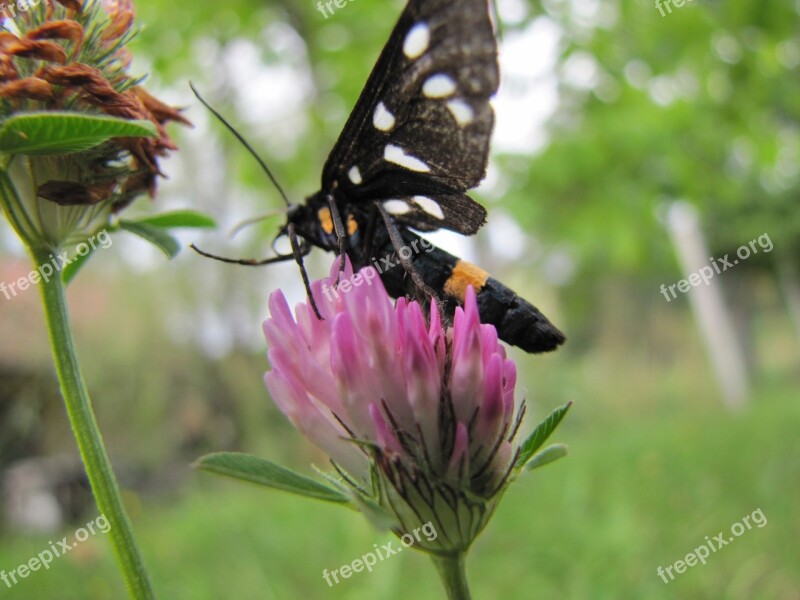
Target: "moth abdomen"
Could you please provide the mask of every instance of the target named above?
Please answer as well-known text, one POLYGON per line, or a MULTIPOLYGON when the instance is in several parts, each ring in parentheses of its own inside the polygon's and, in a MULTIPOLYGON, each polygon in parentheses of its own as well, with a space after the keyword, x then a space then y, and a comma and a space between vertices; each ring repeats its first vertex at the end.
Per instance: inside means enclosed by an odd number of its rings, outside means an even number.
MULTIPOLYGON (((420 238, 407 229, 402 229, 402 236, 407 248, 418 248, 419 252, 409 253, 414 268, 426 284, 435 291, 443 302, 444 313, 451 316, 457 305, 463 305, 467 287, 471 285, 475 289, 481 322, 495 326, 501 339, 530 353, 540 353, 554 350, 565 341, 565 336, 535 307, 478 266, 460 259, 420 238)), ((413 281, 396 259, 388 261, 393 266, 378 270, 388 293, 396 297, 404 295, 417 296, 418 292, 413 281)), ((387 239, 379 252, 392 256, 394 249, 387 239)), ((380 261, 384 268, 388 266, 386 261, 380 261)))
POLYGON ((508 343, 519 347, 528 353, 540 353, 554 350, 566 340, 564 334, 556 327, 534 306, 497 280, 490 277, 477 293, 478 307, 482 322, 493 324, 497 328, 499 337, 508 343))

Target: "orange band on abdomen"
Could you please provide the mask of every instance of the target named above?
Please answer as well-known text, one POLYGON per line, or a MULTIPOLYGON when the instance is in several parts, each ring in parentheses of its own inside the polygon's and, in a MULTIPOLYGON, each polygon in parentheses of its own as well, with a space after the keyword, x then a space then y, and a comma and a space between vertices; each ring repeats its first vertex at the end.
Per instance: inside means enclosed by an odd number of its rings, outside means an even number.
POLYGON ((459 260, 453 268, 451 275, 444 284, 444 289, 445 293, 457 299, 463 303, 465 296, 467 286, 472 285, 476 293, 478 293, 490 276, 488 272, 473 264, 465 261, 459 260))

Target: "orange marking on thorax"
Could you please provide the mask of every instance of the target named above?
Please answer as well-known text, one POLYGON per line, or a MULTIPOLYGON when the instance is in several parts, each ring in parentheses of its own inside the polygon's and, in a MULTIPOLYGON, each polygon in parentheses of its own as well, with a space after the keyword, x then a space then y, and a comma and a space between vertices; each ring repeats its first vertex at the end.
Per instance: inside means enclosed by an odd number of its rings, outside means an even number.
POLYGON ((347 231, 348 235, 352 236, 358 229, 358 224, 352 215, 349 215, 347 221, 347 231))
POLYGON ((331 234, 334 230, 334 226, 331 214, 330 209, 326 207, 318 209, 318 219, 324 232, 327 234, 331 234))

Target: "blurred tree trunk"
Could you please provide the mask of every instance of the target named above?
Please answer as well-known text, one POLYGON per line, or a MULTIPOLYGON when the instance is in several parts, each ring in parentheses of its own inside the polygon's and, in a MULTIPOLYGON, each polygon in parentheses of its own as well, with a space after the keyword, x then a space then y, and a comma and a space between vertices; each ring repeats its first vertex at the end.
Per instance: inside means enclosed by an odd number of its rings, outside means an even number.
MULTIPOLYGON (((691 288, 687 293, 726 405, 731 410, 741 409, 746 402, 749 388, 745 355, 740 342, 735 334, 734 322, 722 295, 717 273, 707 286, 703 284, 691 288)), ((672 239, 682 272, 686 278, 709 265, 709 252, 701 230, 698 214, 693 206, 685 202, 674 202, 669 208, 667 226, 672 239)))
POLYGON ((784 298, 790 318, 794 326, 796 338, 800 347, 800 277, 796 266, 788 256, 777 256, 777 276, 781 291, 784 298))

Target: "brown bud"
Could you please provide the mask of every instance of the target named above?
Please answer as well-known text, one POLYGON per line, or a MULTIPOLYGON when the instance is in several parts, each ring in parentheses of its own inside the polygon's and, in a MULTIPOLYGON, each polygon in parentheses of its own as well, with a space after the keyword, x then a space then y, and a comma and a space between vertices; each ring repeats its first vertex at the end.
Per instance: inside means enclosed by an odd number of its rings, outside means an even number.
POLYGON ((121 137, 113 139, 117 144, 128 151, 137 161, 137 163, 141 165, 153 174, 163 175, 159 170, 156 155, 156 144, 152 139, 139 137, 121 137))
POLYGON ((110 22, 105 28, 101 36, 102 41, 112 42, 121 38, 130 30, 133 25, 135 17, 135 12, 132 0, 104 0, 103 5, 110 18, 110 22))
POLYGON ((180 114, 179 110, 164 103, 153 96, 141 86, 132 87, 133 92, 141 101, 146 109, 159 124, 163 124, 169 121, 176 121, 188 126, 192 126, 191 122, 180 114))
POLYGON ((123 185, 122 191, 120 195, 120 200, 113 205, 112 209, 115 213, 123 209, 134 199, 143 192, 147 192, 154 199, 156 192, 156 174, 146 170, 142 170, 128 177, 123 185))
POLYGON ((51 180, 40 186, 37 191, 39 196, 63 206, 82 205, 90 205, 97 204, 108 198, 116 185, 114 181, 93 185, 88 185, 71 181, 59 181, 51 180))
POLYGON ((26 38, 33 40, 56 39, 64 39, 72 41, 75 45, 73 53, 75 55, 80 51, 82 44, 84 31, 82 25, 73 20, 60 20, 46 23, 34 30, 27 33, 26 38))
POLYGON ((0 82, 4 82, 17 79, 19 77, 19 73, 14 65, 11 57, 6 55, 0 54, 0 82))
POLYGON ((59 45, 53 42, 47 41, 38 41, 26 39, 22 39, 11 43, 6 48, 6 52, 11 55, 22 58, 27 58, 63 64, 67 62, 67 55, 65 50, 59 45))
POLYGON ((67 87, 76 86, 82 86, 93 82, 104 81, 103 77, 99 70, 82 63, 73 63, 66 66, 60 66, 46 65, 41 71, 40 76, 54 85, 58 85, 67 87))
POLYGON ((0 98, 26 99, 43 101, 52 100, 54 96, 53 88, 47 81, 34 77, 29 77, 22 79, 13 81, 0 85, 0 98))
POLYGON ((19 41, 19 38, 15 35, 9 32, 5 31, 0 31, 0 52, 5 52, 8 46, 13 43, 19 41))
POLYGON ((141 104, 130 97, 128 93, 121 94, 114 89, 106 80, 99 82, 93 82, 83 86, 83 97, 86 102, 101 109, 108 115, 129 119, 146 119, 147 115, 141 104))
POLYGON ((110 105, 121 105, 126 104, 124 95, 117 92, 111 84, 106 79, 101 79, 86 83, 82 87, 85 94, 95 100, 100 103, 106 103, 110 105))
POLYGON ((58 2, 69 10, 73 11, 76 13, 80 13, 82 8, 83 3, 82 0, 55 0, 58 2))

